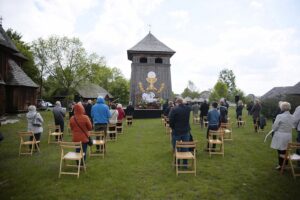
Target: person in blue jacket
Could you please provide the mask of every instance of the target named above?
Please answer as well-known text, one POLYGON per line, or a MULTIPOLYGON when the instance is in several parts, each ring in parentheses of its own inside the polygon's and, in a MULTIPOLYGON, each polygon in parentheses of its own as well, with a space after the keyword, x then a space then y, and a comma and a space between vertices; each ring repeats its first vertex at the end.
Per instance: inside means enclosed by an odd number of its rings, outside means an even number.
MULTIPOLYGON (((94 128, 95 131, 104 131, 106 137, 107 131, 107 126, 111 117, 111 114, 109 110, 109 107, 106 105, 103 97, 98 97, 95 105, 92 106, 91 112, 91 116, 93 120, 94 128)), ((97 149, 99 149, 99 146, 97 146, 97 149)))

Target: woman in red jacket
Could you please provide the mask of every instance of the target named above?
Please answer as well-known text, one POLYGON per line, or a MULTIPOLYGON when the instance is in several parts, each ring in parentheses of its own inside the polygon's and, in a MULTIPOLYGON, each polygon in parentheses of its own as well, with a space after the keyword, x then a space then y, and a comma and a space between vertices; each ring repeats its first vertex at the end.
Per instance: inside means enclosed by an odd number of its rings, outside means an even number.
POLYGON ((117 104, 118 115, 118 119, 117 117, 118 121, 122 121, 125 116, 125 113, 123 109, 121 104, 117 104))
MULTIPOLYGON (((70 126, 72 134, 72 141, 75 142, 82 142, 82 145, 84 153, 84 160, 86 160, 86 155, 87 147, 89 139, 88 140, 89 135, 89 131, 93 130, 92 129, 92 125, 88 116, 86 114, 85 116, 84 106, 83 108, 82 104, 76 103, 78 104, 74 105, 74 116, 71 117, 70 122, 70 126)), ((76 152, 79 152, 80 150, 81 149, 76 149, 76 152)))

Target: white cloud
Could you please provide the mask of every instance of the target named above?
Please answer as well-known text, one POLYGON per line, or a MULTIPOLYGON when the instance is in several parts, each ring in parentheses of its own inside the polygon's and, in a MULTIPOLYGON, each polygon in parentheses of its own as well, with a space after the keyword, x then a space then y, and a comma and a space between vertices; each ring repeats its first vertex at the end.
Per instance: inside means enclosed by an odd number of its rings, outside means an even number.
POLYGON ((263 3, 261 2, 255 1, 251 1, 250 4, 250 6, 256 9, 260 9, 263 8, 263 3))
POLYGON ((3 26, 9 28, 9 24, 13 25, 13 29, 21 32, 23 36, 26 41, 31 41, 40 37, 46 37, 52 34, 62 35, 66 35, 70 36, 74 35, 74 31, 75 23, 77 18, 80 14, 88 9, 95 4, 95 0, 80 0, 76 1, 70 0, 63 0, 65 1, 58 0, 46 1, 48 0, 34 1, 25 1, 11 0, 4 3, 3 2, 0 8, 0 12, 3 16, 4 20, 3 22, 3 26))
POLYGON ((144 0, 141 1, 137 0, 132 1, 128 0, 118 0, 112 1, 108 0, 104 2, 104 8, 93 29, 82 38, 86 46, 90 51, 94 51, 101 55, 104 55, 107 59, 108 65, 118 66, 129 79, 130 75, 130 63, 127 59, 126 51, 138 42, 147 32, 147 23, 141 17, 148 15, 163 1, 159 0, 150 1, 144 0))
POLYGON ((184 10, 178 10, 174 11, 168 12, 168 14, 172 19, 173 21, 174 19, 174 23, 177 30, 178 29, 186 28, 187 24, 191 21, 190 20, 189 12, 184 10))

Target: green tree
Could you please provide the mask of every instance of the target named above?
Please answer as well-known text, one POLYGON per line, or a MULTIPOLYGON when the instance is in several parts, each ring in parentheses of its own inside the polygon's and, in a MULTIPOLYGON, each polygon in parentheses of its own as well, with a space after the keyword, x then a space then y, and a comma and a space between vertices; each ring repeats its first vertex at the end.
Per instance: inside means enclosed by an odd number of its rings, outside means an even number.
POLYGON ((70 38, 64 37, 52 36, 45 40, 41 38, 33 42, 33 49, 37 64, 38 64, 41 76, 40 80, 42 83, 43 78, 51 77, 50 82, 58 89, 65 90, 68 94, 81 83, 86 81, 89 75, 90 69, 93 64, 98 64, 96 58, 94 61, 92 57, 88 57, 88 56, 79 39, 77 38, 70 38))
POLYGON ((181 95, 184 99, 186 97, 197 98, 201 95, 200 94, 197 89, 197 88, 193 82, 189 80, 188 83, 188 85, 184 90, 181 95))
POLYGON ((215 85, 213 89, 209 98, 210 103, 211 102, 214 101, 218 101, 222 98, 226 97, 228 93, 228 89, 226 84, 224 82, 220 81, 218 81, 215 85))
POLYGON ((22 35, 19 33, 10 28, 8 29, 7 29, 6 33, 11 40, 12 40, 16 47, 20 52, 22 54, 27 58, 22 65, 22 68, 23 70, 34 82, 39 83, 39 71, 37 67, 34 62, 34 58, 33 53, 29 44, 25 43, 22 39, 22 35))
POLYGON ((230 101, 234 101, 234 96, 236 88, 235 78, 236 78, 232 70, 227 69, 223 69, 219 74, 219 78, 218 81, 220 81, 226 84, 228 89, 228 96, 223 96, 226 98, 230 100, 230 101))

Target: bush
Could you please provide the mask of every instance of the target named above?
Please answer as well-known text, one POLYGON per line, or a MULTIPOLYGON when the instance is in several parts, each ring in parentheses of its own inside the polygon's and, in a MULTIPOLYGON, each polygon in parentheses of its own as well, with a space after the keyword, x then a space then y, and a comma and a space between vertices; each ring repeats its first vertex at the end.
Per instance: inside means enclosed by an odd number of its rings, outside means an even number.
POLYGON ((293 113, 296 107, 300 105, 300 96, 296 95, 285 95, 284 97, 280 98, 273 98, 263 99, 261 103, 262 107, 262 113, 265 117, 269 118, 273 118, 276 113, 276 112, 278 108, 278 102, 281 101, 286 101, 290 103, 291 105, 291 111, 289 112, 293 113))

